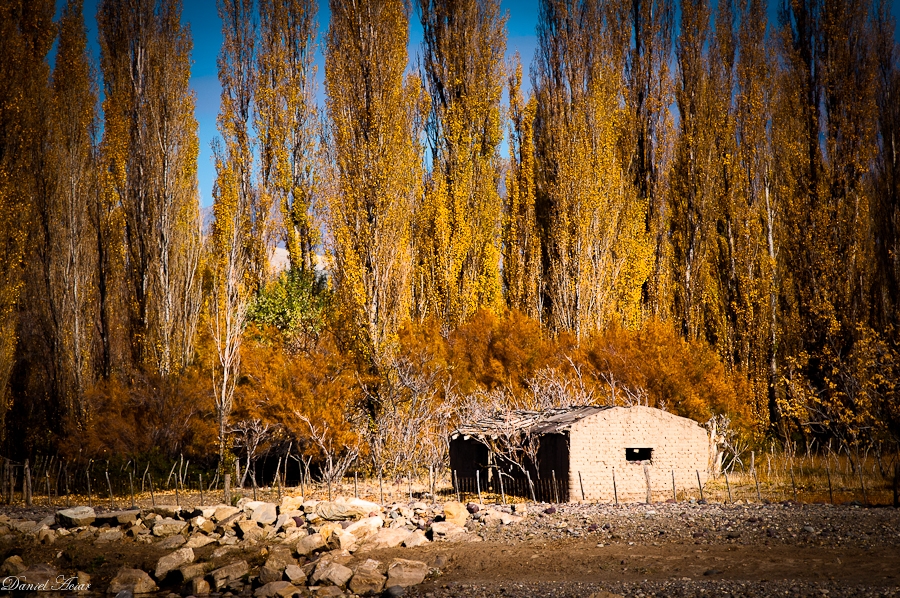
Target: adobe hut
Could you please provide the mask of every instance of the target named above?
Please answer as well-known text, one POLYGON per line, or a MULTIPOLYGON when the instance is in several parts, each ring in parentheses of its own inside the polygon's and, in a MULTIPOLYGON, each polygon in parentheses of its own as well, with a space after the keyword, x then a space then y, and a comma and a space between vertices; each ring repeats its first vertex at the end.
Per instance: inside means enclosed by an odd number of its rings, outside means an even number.
POLYGON ((556 498, 563 501, 583 499, 590 501, 612 502, 616 493, 619 501, 646 500, 648 478, 654 500, 671 498, 673 472, 677 490, 696 489, 698 472, 702 484, 707 480, 709 461, 709 435, 697 422, 654 408, 641 406, 623 407, 584 406, 542 411, 517 411, 461 426, 450 435, 450 464, 463 490, 469 491, 475 477, 483 489, 498 491, 501 471, 505 493, 529 495, 528 479, 535 485, 537 500, 551 501, 556 498), (554 478, 558 481, 556 489, 551 485, 554 478))

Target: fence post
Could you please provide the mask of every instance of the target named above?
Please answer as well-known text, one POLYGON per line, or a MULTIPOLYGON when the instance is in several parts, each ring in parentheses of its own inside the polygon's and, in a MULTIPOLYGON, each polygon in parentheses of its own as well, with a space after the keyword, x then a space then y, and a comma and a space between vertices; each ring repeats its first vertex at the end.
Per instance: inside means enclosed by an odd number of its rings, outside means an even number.
POLYGON ((866 490, 863 479, 862 472, 862 465, 857 458, 857 469, 863 496, 864 505, 868 506, 868 502, 866 490))
POLYGON ((534 486, 530 477, 530 474, 526 468, 526 475, 528 482, 533 502, 537 502, 535 493, 534 486))
POLYGON ((551 470, 553 487, 554 491, 554 496, 556 501, 556 505, 560 503, 559 498, 558 485, 557 480, 555 474, 555 470, 551 470))
POLYGON ((30 468, 28 459, 26 459, 24 465, 23 488, 23 497, 26 506, 32 506, 32 484, 30 468))
POLYGON ((89 507, 93 508, 92 499, 91 477, 90 472, 92 464, 92 460, 91 460, 87 471, 87 475, 88 497, 89 507))
POLYGON ((198 473, 198 479, 200 498, 200 506, 202 507, 204 502, 203 499, 203 489, 202 472, 198 473))
POLYGON ((724 476, 725 478, 728 495, 728 501, 733 504, 732 496, 731 492, 730 485, 727 473, 725 473, 724 476))
POLYGON ((581 492, 582 500, 583 503, 585 500, 585 496, 582 476, 580 470, 578 472, 580 488, 581 492))
POLYGON ((384 505, 384 501, 383 480, 383 471, 380 467, 379 469, 379 484, 380 498, 380 502, 383 506, 384 505))
POLYGON ((224 473, 224 498, 225 504, 231 506, 232 502, 231 497, 231 473, 224 473))
POLYGON ((699 470, 695 470, 697 478, 700 495, 700 500, 703 501, 704 499, 702 484, 701 483, 699 474, 699 470))
POLYGON ((481 489, 480 484, 480 470, 476 468, 476 482, 479 499, 479 504, 483 504, 481 489))
POLYGON ((791 459, 790 470, 793 496, 794 502, 798 502, 797 497, 797 489, 796 487, 792 460, 791 459))
POLYGON ((63 475, 65 483, 66 499, 66 507, 69 508, 70 506, 70 499, 69 480, 67 466, 67 460, 66 462, 63 475))
POLYGON ((354 492, 355 498, 358 498, 358 472, 354 470, 354 492))
POLYGON ((827 480, 828 484, 829 492, 830 504, 834 504, 833 491, 832 487, 832 483, 830 475, 830 468, 827 459, 826 455, 826 464, 825 464, 827 480))
POLYGON ((612 471, 612 479, 613 483, 614 497, 615 505, 618 506, 617 490, 615 474, 615 469, 613 466, 612 471))
POLYGON ((433 465, 429 464, 429 486, 431 498, 433 504, 437 501, 434 493, 434 476, 433 465))
POLYGON ((148 474, 148 479, 149 487, 151 495, 152 506, 156 507, 154 488, 152 480, 152 474, 148 474))
POLYGON ((674 473, 674 469, 671 470, 672 483, 673 501, 677 503, 676 486, 674 473))
MULTIPOLYGON (((108 486, 110 501, 111 509, 115 509, 115 506, 111 484, 108 472, 108 462, 107 464, 107 468, 105 471, 105 476, 108 486)), ((176 489, 177 491, 177 486, 176 489)))
POLYGON ((753 474, 755 483, 758 502, 762 503, 761 495, 759 485, 757 473, 755 469, 753 469, 753 474))
POLYGON ((131 502, 131 508, 134 509, 135 505, 134 496, 133 473, 132 471, 129 471, 129 482, 131 502))
POLYGON ((49 473, 46 469, 45 472, 45 480, 47 492, 48 500, 48 505, 53 505, 52 500, 50 482, 49 473))
POLYGON ((643 470, 645 478, 646 488, 646 504, 652 504, 652 491, 649 470, 649 465, 646 461, 643 464, 643 470))

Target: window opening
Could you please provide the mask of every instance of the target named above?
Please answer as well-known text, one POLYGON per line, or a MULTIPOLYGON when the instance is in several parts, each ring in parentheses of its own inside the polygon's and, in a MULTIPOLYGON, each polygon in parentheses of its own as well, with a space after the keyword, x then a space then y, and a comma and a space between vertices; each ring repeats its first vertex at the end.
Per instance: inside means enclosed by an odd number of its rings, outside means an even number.
POLYGON ((626 448, 626 461, 647 461, 652 460, 652 456, 653 448, 626 448))

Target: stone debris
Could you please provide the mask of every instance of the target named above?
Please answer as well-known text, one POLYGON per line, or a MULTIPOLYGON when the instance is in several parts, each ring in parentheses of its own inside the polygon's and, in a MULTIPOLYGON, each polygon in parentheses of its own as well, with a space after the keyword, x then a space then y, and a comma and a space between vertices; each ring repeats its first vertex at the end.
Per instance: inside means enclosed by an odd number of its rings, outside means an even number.
POLYGON ((324 583, 340 587, 344 587, 353 575, 353 571, 349 568, 339 563, 332 561, 327 561, 317 565, 311 580, 315 584, 324 583))
POLYGON ((188 526, 187 522, 175 519, 171 517, 164 517, 154 522, 152 529, 153 536, 164 537, 182 533, 188 526))
POLYGON ((80 506, 62 510, 56 513, 56 521, 59 526, 68 528, 75 527, 82 527, 92 524, 96 519, 96 515, 93 508, 85 506, 80 506))
POLYGON ((117 594, 122 591, 128 591, 134 594, 139 594, 155 592, 158 588, 152 578, 145 572, 139 569, 121 569, 113 579, 110 584, 108 591, 111 594, 117 594))
POLYGON ((417 585, 423 582, 428 573, 428 567, 426 563, 419 561, 396 558, 388 565, 386 586, 389 588, 395 586, 400 586, 405 587, 417 585))
POLYGON ((250 569, 248 564, 245 560, 241 560, 229 564, 213 571, 210 575, 213 587, 217 591, 224 587, 228 582, 239 579, 248 574, 250 569))
POLYGON ((287 598, 299 592, 299 589, 291 583, 287 581, 275 581, 266 584, 260 587, 254 592, 254 596, 258 598, 269 598, 282 597, 287 598))
POLYGON ((195 555, 192 548, 185 547, 177 550, 163 557, 158 560, 154 576, 158 580, 163 580, 170 572, 194 561, 195 555))

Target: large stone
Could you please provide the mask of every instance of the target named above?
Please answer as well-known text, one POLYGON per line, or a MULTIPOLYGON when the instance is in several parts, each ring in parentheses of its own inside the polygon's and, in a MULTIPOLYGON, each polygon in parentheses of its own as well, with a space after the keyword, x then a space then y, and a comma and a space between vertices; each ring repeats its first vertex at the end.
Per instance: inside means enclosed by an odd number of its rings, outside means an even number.
POLYGON ((153 525, 152 530, 153 535, 160 537, 163 537, 181 533, 187 528, 188 524, 187 522, 178 520, 170 517, 163 517, 156 520, 153 525))
POLYGON ((255 508, 252 512, 251 520, 259 523, 263 525, 269 525, 275 523, 278 517, 276 504, 270 503, 262 503, 261 505, 255 508))
POLYGON ((299 589, 291 583, 287 581, 273 581, 275 582, 270 582, 260 587, 254 592, 254 596, 258 598, 273 598, 280 597, 287 598, 299 592, 299 589))
POLYGON ((428 566, 425 562, 395 558, 388 567, 388 573, 386 587, 398 586, 407 587, 419 584, 423 582, 428 572, 428 566))
POLYGON ((284 546, 273 548, 260 571, 259 577, 260 583, 265 584, 281 580, 285 570, 289 565, 297 564, 291 553, 290 549, 284 546))
POLYGON ((171 550, 182 547, 186 544, 186 540, 184 536, 180 534, 176 534, 165 538, 158 543, 157 547, 162 550, 171 550))
POLYGON ((294 584, 301 585, 305 583, 307 576, 303 569, 299 566, 295 564, 287 566, 284 571, 284 576, 294 584))
POLYGON ((380 573, 376 566, 372 566, 364 564, 357 568, 348 586, 353 593, 361 595, 368 592, 374 594, 379 592, 383 589, 386 577, 380 573))
POLYGON ((203 577, 210 568, 208 563, 191 563, 180 567, 179 571, 183 582, 188 582, 199 577, 203 577))
POLYGON ((148 510, 150 513, 154 513, 162 517, 166 517, 173 518, 179 515, 182 510, 180 506, 176 505, 158 505, 152 507, 148 510))
POLYGON ((192 548, 181 548, 159 559, 155 571, 155 576, 157 580, 162 580, 172 571, 179 568, 184 565, 194 561, 195 556, 192 548))
POLYGON ((464 526, 468 518, 469 513, 465 506, 459 502, 450 501, 444 504, 443 508, 445 521, 453 523, 461 527, 464 526))
POLYGON ((231 581, 239 579, 243 577, 249 573, 249 564, 244 560, 240 560, 229 564, 213 571, 210 575, 214 588, 217 591, 231 581))
POLYGON ((5 560, 0 568, 0 573, 5 576, 17 576, 27 569, 27 567, 20 555, 14 555, 9 557, 5 560))
POLYGON ((240 537, 244 540, 259 541, 265 537, 265 532, 256 521, 249 520, 246 520, 238 522, 238 528, 240 537))
POLYGON ((211 589, 209 582, 205 579, 201 577, 196 577, 191 580, 190 585, 192 595, 197 596, 206 595, 210 593, 211 589))
POLYGON ((56 513, 56 520, 57 524, 63 527, 79 527, 89 525, 95 521, 96 515, 93 508, 85 506, 80 506, 67 509, 61 510, 56 513))
POLYGON ((226 505, 219 505, 215 510, 211 518, 216 522, 220 523, 240 512, 238 508, 226 505))
POLYGON ((296 546, 296 553, 302 556, 306 556, 315 551, 324 548, 326 545, 325 539, 321 534, 315 533, 302 538, 298 542, 296 546))
POLYGON ((136 594, 156 592, 158 588, 152 578, 144 571, 137 569, 121 569, 112 580, 108 589, 108 593, 117 594, 124 590, 136 594))
MULTIPOLYGON (((51 529, 44 528, 44 529, 39 530, 36 536, 37 541, 41 544, 48 545, 53 544, 56 539, 57 535, 55 531, 51 529)), ((116 530, 119 534, 119 537, 121 537, 121 533, 116 530)))
POLYGON ((431 527, 435 538, 436 539, 440 537, 445 538, 460 534, 466 533, 466 529, 454 523, 447 521, 442 522, 434 522, 431 527))
POLYGON ((353 551, 358 545, 358 541, 354 534, 340 528, 333 531, 332 534, 327 543, 328 548, 340 550, 353 551))
POLYGON ((121 540, 123 536, 123 532, 118 529, 108 529, 99 532, 95 543, 100 544, 114 542, 121 540))
POLYGON ((353 572, 350 568, 335 562, 326 562, 317 566, 312 577, 312 582, 316 584, 321 583, 342 587, 352 578, 353 572))
POLYGON ((388 548, 394 548, 400 546, 413 533, 404 528, 382 528, 373 536, 369 538, 361 549, 364 550, 374 550, 388 548))
POLYGON ((32 584, 47 584, 46 587, 55 582, 59 573, 53 566, 42 563, 31 566, 19 574, 19 581, 23 583, 32 584))
POLYGON ((351 519, 359 519, 367 516, 372 510, 364 501, 360 501, 364 504, 359 504, 352 502, 333 502, 323 501, 315 504, 315 514, 324 519, 330 521, 337 521, 351 519))
POLYGON ((201 548, 211 543, 215 542, 215 540, 203 534, 195 534, 190 537, 185 545, 186 547, 193 548, 201 548))
POLYGON ((384 519, 379 516, 375 516, 362 519, 349 525, 346 530, 354 535, 360 542, 364 542, 376 534, 384 526, 384 519))
POLYGON ((410 534, 403 542, 403 546, 410 548, 420 546, 429 543, 429 540, 421 530, 417 530, 410 534))
POLYGON ((134 523, 141 514, 141 510, 133 510, 117 511, 106 513, 96 514, 96 524, 99 526, 105 524, 115 526, 134 523))

